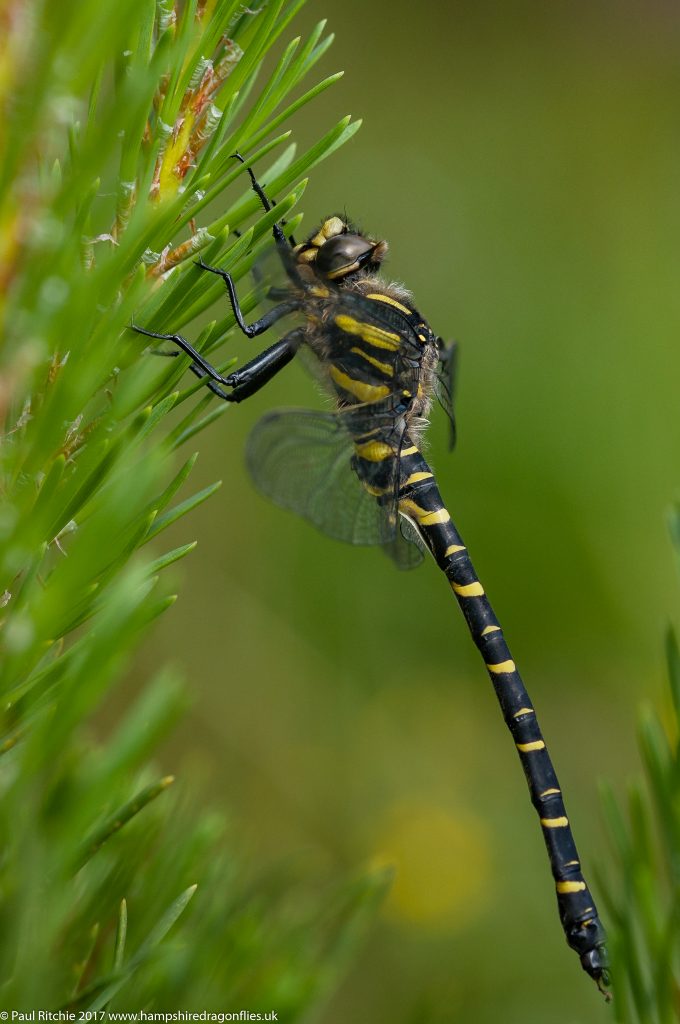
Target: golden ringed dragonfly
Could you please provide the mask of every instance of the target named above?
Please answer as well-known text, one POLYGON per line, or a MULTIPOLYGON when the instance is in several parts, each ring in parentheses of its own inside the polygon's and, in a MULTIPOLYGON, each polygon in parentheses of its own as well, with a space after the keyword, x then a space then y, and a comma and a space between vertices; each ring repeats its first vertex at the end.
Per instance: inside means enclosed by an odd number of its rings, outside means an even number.
MULTIPOLYGON (((272 228, 276 248, 287 277, 287 287, 268 292, 279 303, 250 325, 243 318, 232 277, 225 270, 200 263, 204 270, 222 277, 238 327, 249 338, 260 336, 286 316, 297 314, 300 322, 280 339, 231 374, 222 377, 183 336, 135 328, 140 334, 173 343, 191 359, 190 368, 221 400, 238 403, 257 392, 302 350, 310 354, 335 403, 334 411, 286 410, 270 412, 255 426, 247 445, 247 462, 256 486, 276 503, 299 514, 331 536, 353 544, 381 544, 400 568, 410 568, 422 559, 421 550, 428 550, 445 576, 482 657, 523 768, 542 831, 555 884, 559 916, 569 946, 579 955, 581 964, 605 994, 608 977, 604 930, 584 877, 558 780, 532 705, 501 628, 419 445, 433 398, 437 397, 450 419, 452 442, 455 435, 452 405, 454 349, 446 347, 412 305, 410 294, 377 276, 388 244, 359 233, 342 215, 329 216, 303 244, 287 238, 280 222, 272 228)), ((273 207, 251 169, 247 168, 254 189, 266 211, 273 207)))

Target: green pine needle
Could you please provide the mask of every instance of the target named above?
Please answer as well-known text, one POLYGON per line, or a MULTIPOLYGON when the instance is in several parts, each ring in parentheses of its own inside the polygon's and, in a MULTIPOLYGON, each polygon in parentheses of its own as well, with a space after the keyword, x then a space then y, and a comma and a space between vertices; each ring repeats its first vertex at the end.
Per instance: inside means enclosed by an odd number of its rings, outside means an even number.
MULTIPOLYGON (((680 989, 680 744, 680 704, 678 644, 674 632, 669 630, 666 643, 670 697, 663 723, 652 708, 645 706, 640 711, 638 735, 645 775, 644 784, 636 780, 628 786, 627 807, 623 808, 609 786, 602 786, 603 805, 615 856, 617 871, 600 872, 600 884, 604 893, 609 922, 609 942, 612 967, 614 1017, 622 1024, 670 1024, 678 1019, 678 993, 680 989)), ((672 538, 678 548, 680 535, 675 531, 672 538)))
MULTIPOLYGON (((4 840, 0 871, 0 969, 5 1007, 87 1009, 227 1005, 234 992, 272 1006, 285 993, 287 1018, 300 1017, 335 982, 385 887, 371 876, 329 907, 323 893, 293 916, 279 891, 253 893, 220 822, 203 812, 186 779, 174 787, 152 762, 158 746, 186 706, 187 696, 173 673, 162 668, 119 723, 120 695, 113 699, 145 633, 175 599, 167 590, 165 570, 194 551, 190 513, 218 490, 215 483, 186 498, 181 493, 197 456, 176 464, 176 448, 214 424, 228 406, 205 393, 203 381, 186 378, 187 358, 157 359, 130 324, 178 331, 223 295, 223 284, 194 265, 198 254, 242 279, 272 242, 272 222, 293 211, 285 230, 294 232, 308 174, 357 130, 348 118, 319 130, 318 141, 299 157, 293 142, 296 112, 325 93, 340 75, 315 72, 332 39, 321 22, 305 39, 291 39, 288 28, 304 0, 263 0, 249 8, 236 0, 102 0, 93 6, 66 0, 57 5, 9 0, 0 79, 4 121, 0 150, 0 278, 3 284, 0 407, 0 600, 2 719, 0 730, 0 814, 4 840), (263 212, 242 165, 231 156, 237 149, 254 164, 278 203, 275 212, 263 212), (169 526, 185 531, 166 552, 153 542, 169 526), (223 970, 224 949, 235 951, 228 973, 223 970)), ((191 334, 202 352, 224 347, 217 361, 227 371, 234 319, 222 309, 219 320, 191 334)), ((253 285, 244 289, 244 309, 253 309, 261 296, 253 285)))
POLYGON ((106 842, 117 832, 122 828, 148 804, 159 796, 175 781, 173 776, 168 776, 147 787, 107 818, 93 832, 85 841, 77 856, 77 869, 83 866, 100 848, 106 842))

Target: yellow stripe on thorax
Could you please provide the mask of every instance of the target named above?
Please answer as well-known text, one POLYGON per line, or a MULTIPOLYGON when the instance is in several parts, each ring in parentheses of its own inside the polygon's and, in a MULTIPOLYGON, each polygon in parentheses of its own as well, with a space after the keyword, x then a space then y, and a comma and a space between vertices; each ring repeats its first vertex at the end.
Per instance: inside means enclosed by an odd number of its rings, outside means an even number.
POLYGON ((367 353, 359 347, 351 347, 350 352, 358 355, 376 368, 386 376, 394 376, 394 367, 391 365, 381 361, 367 353))
POLYGON ((377 401, 388 396, 390 392, 390 388, 385 385, 375 386, 352 378, 335 366, 331 365, 329 372, 334 382, 344 390, 353 395, 361 402, 369 403, 377 401))
POLYGON ((340 314, 335 317, 335 324, 344 332, 359 337, 368 344, 396 352, 399 348, 401 340, 399 334, 387 331, 370 324, 364 323, 344 314, 340 314))
POLYGON ((355 444, 355 451, 358 456, 367 461, 378 462, 393 457, 394 453, 390 445, 385 442, 374 440, 355 444))
POLYGON ((381 293, 371 293, 366 296, 367 298, 387 303, 391 305, 406 314, 411 315, 412 311, 407 307, 392 297, 381 293))

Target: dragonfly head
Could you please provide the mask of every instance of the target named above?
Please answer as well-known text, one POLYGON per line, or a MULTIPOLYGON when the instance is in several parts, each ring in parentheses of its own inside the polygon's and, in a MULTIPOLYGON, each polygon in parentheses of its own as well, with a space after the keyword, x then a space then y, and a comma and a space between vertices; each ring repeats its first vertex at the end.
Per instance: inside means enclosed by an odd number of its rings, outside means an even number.
POLYGON ((345 279, 361 272, 375 273, 386 254, 388 244, 384 241, 376 241, 361 235, 347 222, 337 215, 326 219, 318 230, 307 241, 295 247, 295 253, 298 263, 311 265, 321 279, 341 282, 345 279))

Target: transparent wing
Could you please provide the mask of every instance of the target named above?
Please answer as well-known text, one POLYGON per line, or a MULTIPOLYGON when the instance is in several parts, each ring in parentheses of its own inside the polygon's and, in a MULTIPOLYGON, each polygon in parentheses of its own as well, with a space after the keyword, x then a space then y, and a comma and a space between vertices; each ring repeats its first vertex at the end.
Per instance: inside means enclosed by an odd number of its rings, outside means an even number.
POLYGON ((269 413, 257 423, 247 443, 246 458, 249 471, 258 490, 277 504, 305 518, 327 535, 354 545, 383 545, 398 566, 408 568, 420 561, 420 553, 407 542, 399 530, 396 509, 398 459, 385 467, 385 497, 379 500, 364 488, 352 468, 354 449, 347 423, 351 420, 354 433, 374 427, 379 415, 368 407, 365 413, 355 409, 333 413, 304 410, 280 410, 269 413))
POLYGON ((435 394, 442 408, 448 417, 450 426, 449 437, 449 451, 454 448, 456 441, 456 425, 453 407, 458 354, 458 347, 455 341, 446 347, 442 339, 438 339, 440 358, 435 380, 435 394))
POLYGON ((395 535, 394 539, 385 546, 384 550, 392 559, 400 570, 408 570, 418 566, 423 560, 425 548, 415 527, 407 518, 399 516, 399 528, 395 535))
POLYGON ((266 496, 282 507, 288 508, 311 522, 331 537, 357 545, 385 544, 394 539, 396 532, 396 521, 390 511, 365 490, 353 471, 351 463, 353 452, 352 439, 344 424, 342 415, 304 410, 281 410, 269 413, 257 423, 247 443, 246 458, 249 471, 257 488, 266 496))
POLYGON ((321 362, 317 356, 307 344, 302 344, 298 350, 296 355, 296 359, 299 364, 303 366, 308 375, 321 386, 324 393, 328 394, 328 385, 327 374, 321 362))

